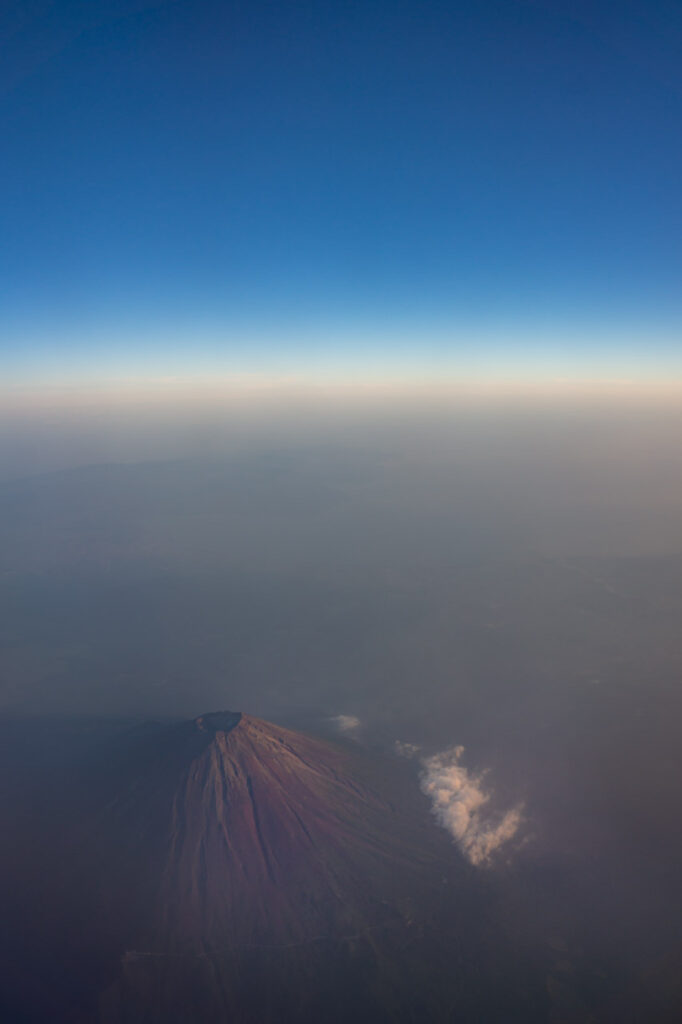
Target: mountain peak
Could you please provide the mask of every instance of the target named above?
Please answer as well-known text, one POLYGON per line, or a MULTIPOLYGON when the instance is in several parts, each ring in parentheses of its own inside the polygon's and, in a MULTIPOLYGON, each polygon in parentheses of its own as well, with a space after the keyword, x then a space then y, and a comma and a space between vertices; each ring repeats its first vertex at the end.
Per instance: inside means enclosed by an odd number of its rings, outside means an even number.
POLYGON ((242 719, 242 713, 223 710, 202 715, 194 720, 194 725, 199 731, 211 734, 224 733, 228 733, 238 726, 242 719))
POLYGON ((329 1021, 451 1020, 455 1001, 463 1008, 458 1020, 503 1019, 480 1009, 487 996, 475 983, 470 1004, 463 1005, 462 975, 451 968, 471 947, 479 957, 478 922, 484 918, 468 872, 441 829, 436 828, 415 779, 409 779, 405 766, 238 712, 223 710, 159 728, 150 744, 147 731, 126 752, 124 771, 115 799, 107 798, 89 829, 69 843, 64 886, 75 922, 68 962, 93 962, 92 983, 101 1012, 76 1019, 125 1024, 146 1019, 181 1024, 187 1021, 279 1024, 329 1021), (409 993, 416 966, 424 981, 416 1004, 409 993))
MULTIPOLYGON (((153 909, 134 948, 170 955, 197 955, 211 948, 248 948, 260 943, 285 948, 295 943, 360 932, 389 918, 400 918, 391 890, 401 872, 416 880, 433 861, 428 812, 421 805, 417 821, 406 809, 408 794, 384 792, 382 774, 371 761, 340 746, 239 712, 225 710, 208 713, 169 730, 155 757, 142 765, 119 808, 130 824, 118 817, 116 830, 135 836, 123 857, 140 847, 133 860, 150 865, 149 893, 156 891, 153 909), (358 888, 357 877, 373 880, 358 888)), ((139 877, 139 867, 131 867, 131 875, 139 877)))

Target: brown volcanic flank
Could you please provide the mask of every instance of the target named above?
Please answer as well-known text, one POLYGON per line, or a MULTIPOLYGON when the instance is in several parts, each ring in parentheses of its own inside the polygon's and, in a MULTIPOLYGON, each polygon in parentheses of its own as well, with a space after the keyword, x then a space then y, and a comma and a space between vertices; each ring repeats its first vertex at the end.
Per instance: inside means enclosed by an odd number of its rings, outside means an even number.
MULTIPOLYGON (((400 810, 364 777, 362 761, 347 750, 244 715, 223 712, 203 716, 179 731, 176 746, 187 753, 187 764, 175 783, 159 867, 158 899, 149 940, 158 951, 188 951, 295 943, 329 935, 342 936, 392 916, 385 901, 394 893, 405 870, 418 871, 434 863, 419 822, 419 835, 414 835, 400 810)), ((156 799, 159 789, 156 770, 136 791, 136 803, 156 799)))
MULTIPOLYGON (((119 978, 103 997, 101 1019, 109 1024, 143 1021, 268 1022, 315 1020, 402 1019, 396 992, 415 971, 413 943, 422 941, 421 922, 438 914, 446 875, 462 881, 463 868, 446 838, 433 824, 419 794, 382 772, 381 764, 339 745, 308 737, 245 715, 221 711, 168 730, 133 779, 125 794, 109 806, 96 831, 105 847, 104 859, 116 864, 102 921, 115 920, 120 907, 125 907, 126 922, 106 928, 124 938, 119 978)), ((449 953, 437 977, 449 976, 449 953)), ((410 998, 424 998, 413 979, 410 998)), ((428 1012, 434 1020, 434 997, 431 992, 428 1012)), ((423 988, 433 990, 432 978, 423 988)))
POLYGON ((536 990, 527 986, 514 961, 486 923, 486 895, 445 834, 435 826, 410 768, 236 713, 219 712, 177 725, 141 730, 109 757, 89 788, 90 810, 63 840, 63 883, 48 885, 53 907, 40 904, 38 918, 53 921, 53 931, 39 924, 46 938, 29 969, 41 973, 41 1007, 30 1021, 47 1019, 82 1024, 259 1024, 339 1022, 538 1020, 536 990), (522 1015, 514 1018, 511 1008, 519 1003, 522 1015))

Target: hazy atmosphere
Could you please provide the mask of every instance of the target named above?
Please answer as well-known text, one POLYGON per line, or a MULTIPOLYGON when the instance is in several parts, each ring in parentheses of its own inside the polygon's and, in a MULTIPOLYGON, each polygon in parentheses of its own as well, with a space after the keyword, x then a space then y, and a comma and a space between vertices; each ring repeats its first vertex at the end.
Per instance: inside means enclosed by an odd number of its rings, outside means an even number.
POLYGON ((682 545, 681 10, 677 2, 343 3, 218 3, 213 0, 21 0, 0 13, 0 232, 0 772, 0 1017, 12 1024, 450 1024, 672 1024, 682 1019, 682 545))
MULTIPOLYGON (((681 937, 677 913, 682 745, 679 624, 682 611, 682 458, 678 441, 682 418, 675 404, 623 401, 440 399, 436 402, 325 399, 299 395, 296 403, 229 414, 229 408, 107 406, 7 418, 2 451, 2 706, 7 713, 191 717, 224 706, 408 756, 443 825, 473 863, 510 872, 510 902, 528 885, 536 895, 515 909, 518 930, 549 929, 561 941, 621 972, 650 969, 681 937)), ((571 977, 602 968, 590 960, 571 977)))

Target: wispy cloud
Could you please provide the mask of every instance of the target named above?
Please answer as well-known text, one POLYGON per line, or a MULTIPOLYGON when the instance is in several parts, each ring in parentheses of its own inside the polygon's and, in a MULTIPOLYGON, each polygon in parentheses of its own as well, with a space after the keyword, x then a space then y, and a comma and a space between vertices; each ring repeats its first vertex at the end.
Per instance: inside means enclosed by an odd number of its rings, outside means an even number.
POLYGON ((424 760, 421 781, 421 789, 432 800, 432 810, 441 825, 449 831, 462 851, 472 864, 479 866, 489 865, 495 853, 517 834, 522 820, 522 807, 518 806, 502 814, 497 814, 490 809, 491 794, 484 786, 484 775, 469 772, 462 763, 464 747, 456 746, 424 760))
POLYGON ((396 740, 394 746, 395 751, 399 756, 407 758, 414 758, 419 753, 420 747, 412 743, 396 740))
POLYGON ((360 728, 361 724, 360 719, 352 715, 340 714, 332 717, 330 720, 334 722, 339 732, 344 733, 352 732, 360 728))

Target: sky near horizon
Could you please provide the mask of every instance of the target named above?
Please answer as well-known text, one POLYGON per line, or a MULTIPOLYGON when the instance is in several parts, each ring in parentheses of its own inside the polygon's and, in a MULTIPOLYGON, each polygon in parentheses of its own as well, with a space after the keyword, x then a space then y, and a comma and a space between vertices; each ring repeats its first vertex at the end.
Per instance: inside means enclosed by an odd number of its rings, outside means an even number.
POLYGON ((0 16, 0 183, 0 379, 8 386, 197 379, 244 374, 300 378, 572 380, 682 381, 682 206, 680 202, 682 85, 682 6, 669 0, 612 2, 389 2, 218 3, 213 0, 25 0, 8 2, 0 16))

